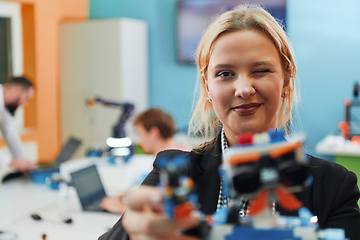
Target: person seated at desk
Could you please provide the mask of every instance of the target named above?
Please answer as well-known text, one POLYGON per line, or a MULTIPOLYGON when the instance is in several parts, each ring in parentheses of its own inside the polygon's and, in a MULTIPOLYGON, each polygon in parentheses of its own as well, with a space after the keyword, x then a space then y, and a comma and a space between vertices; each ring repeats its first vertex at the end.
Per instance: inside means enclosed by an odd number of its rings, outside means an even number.
MULTIPOLYGON (((175 124, 172 117, 168 114, 164 112, 160 109, 155 108, 151 108, 137 116, 134 122, 135 129, 139 136, 139 140, 138 144, 141 148, 145 154, 150 154, 157 155, 161 151, 168 149, 177 149, 185 151, 189 151, 191 150, 188 146, 177 143, 174 141, 173 137, 175 133, 175 124)), ((117 196, 104 198, 100 206, 101 208, 110 212, 121 214, 124 212, 125 208, 121 200, 124 194, 123 192, 117 196)))
POLYGON ((25 104, 34 94, 34 86, 26 77, 14 77, 4 84, 0 85, 0 126, 1 132, 13 157, 13 159, 0 151, 0 179, 9 174, 15 171, 24 173, 31 169, 37 168, 37 165, 25 158, 21 144, 21 141, 14 122, 13 117, 17 108, 25 104))
MULTIPOLYGON (((233 10, 228 11, 217 17, 205 32, 198 46, 196 62, 198 70, 200 92, 189 128, 205 132, 205 137, 212 136, 213 140, 205 143, 189 152, 169 150, 159 153, 155 161, 165 157, 183 156, 189 159, 189 168, 188 175, 195 183, 200 210, 205 215, 214 213, 219 209, 227 206, 226 197, 221 190, 222 182, 218 170, 222 162, 222 155, 230 147, 237 146, 239 134, 251 133, 255 134, 278 128, 287 129, 291 126, 292 107, 297 97, 297 89, 296 66, 290 42, 282 26, 265 9, 255 5, 241 5, 233 10), (223 127, 216 133, 217 126, 223 127)), ((320 228, 343 228, 347 238, 351 240, 360 240, 360 212, 357 202, 360 196, 356 175, 338 164, 308 155, 309 172, 313 177, 313 183, 295 196, 317 217, 320 228)), ((195 212, 190 217, 180 221, 171 221, 164 215, 161 191, 157 187, 160 181, 159 169, 154 163, 154 167, 138 190, 129 190, 122 200, 126 205, 126 211, 111 230, 99 237, 99 240, 152 239, 199 239, 192 236, 180 234, 185 230, 197 226, 200 220, 195 212)), ((297 213, 285 213, 277 206, 276 210, 285 215, 297 213)))
POLYGON ((175 142, 173 138, 176 131, 175 128, 175 124, 173 118, 168 114, 164 112, 160 109, 152 108, 138 115, 134 122, 135 129, 139 136, 139 140, 138 144, 141 148, 145 154, 150 154, 157 155, 161 151, 168 149, 177 149, 185 151, 189 151, 191 150, 187 145, 183 145, 175 142))

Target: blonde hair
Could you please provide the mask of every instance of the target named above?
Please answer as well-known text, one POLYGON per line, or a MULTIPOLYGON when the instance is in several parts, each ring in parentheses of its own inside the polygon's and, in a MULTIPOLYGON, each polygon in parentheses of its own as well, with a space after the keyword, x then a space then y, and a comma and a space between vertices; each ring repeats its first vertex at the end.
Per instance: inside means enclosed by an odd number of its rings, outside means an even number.
POLYGON ((292 48, 288 37, 280 24, 268 12, 258 5, 241 5, 235 9, 224 13, 217 18, 207 29, 198 46, 196 54, 197 55, 196 62, 198 69, 198 78, 194 101, 197 103, 190 121, 189 132, 189 137, 191 132, 199 134, 204 138, 214 137, 216 133, 216 129, 222 124, 216 117, 213 109, 211 103, 207 101, 207 93, 205 87, 205 78, 200 76, 206 76, 208 64, 213 50, 215 41, 224 32, 255 29, 260 31, 267 35, 269 39, 273 42, 280 56, 282 66, 285 77, 290 80, 288 84, 288 93, 287 97, 283 98, 278 114, 278 127, 283 129, 287 132, 290 128, 292 122, 292 118, 291 114, 293 103, 297 101, 297 94, 296 68, 295 61, 292 52, 292 48))

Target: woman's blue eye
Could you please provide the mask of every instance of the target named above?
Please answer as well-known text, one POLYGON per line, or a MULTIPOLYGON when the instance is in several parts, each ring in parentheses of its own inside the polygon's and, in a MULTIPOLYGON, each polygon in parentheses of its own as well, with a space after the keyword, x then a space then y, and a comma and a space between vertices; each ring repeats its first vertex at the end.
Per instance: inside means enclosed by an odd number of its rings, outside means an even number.
POLYGON ((227 77, 232 76, 234 75, 230 72, 224 72, 226 71, 222 72, 221 72, 216 75, 216 77, 227 77))

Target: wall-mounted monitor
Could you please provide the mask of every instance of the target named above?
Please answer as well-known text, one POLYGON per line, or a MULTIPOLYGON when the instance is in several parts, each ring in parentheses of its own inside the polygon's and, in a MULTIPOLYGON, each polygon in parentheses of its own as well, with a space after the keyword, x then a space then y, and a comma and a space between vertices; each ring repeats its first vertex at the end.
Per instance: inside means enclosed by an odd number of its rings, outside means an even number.
POLYGON ((258 4, 264 7, 285 26, 286 24, 286 0, 250 0, 246 1, 242 0, 179 0, 177 4, 177 29, 176 27, 177 35, 177 57, 180 62, 185 63, 195 63, 195 54, 197 46, 206 28, 214 17, 227 11, 228 11, 245 2, 251 4, 258 4))

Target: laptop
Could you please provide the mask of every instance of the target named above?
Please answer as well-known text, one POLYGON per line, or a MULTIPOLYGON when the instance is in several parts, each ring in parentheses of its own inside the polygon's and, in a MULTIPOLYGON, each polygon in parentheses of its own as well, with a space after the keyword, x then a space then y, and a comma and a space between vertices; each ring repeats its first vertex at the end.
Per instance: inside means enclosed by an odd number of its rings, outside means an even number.
POLYGON ((53 162, 46 163, 42 163, 38 164, 38 169, 44 169, 55 168, 59 168, 60 164, 70 159, 70 158, 75 152, 77 150, 81 143, 81 141, 73 137, 70 137, 66 143, 63 146, 60 153, 59 154, 53 162))
POLYGON ((104 188, 95 165, 90 166, 75 172, 71 172, 72 184, 75 188, 81 204, 83 211, 106 211, 99 207, 102 200, 106 195, 104 188))

